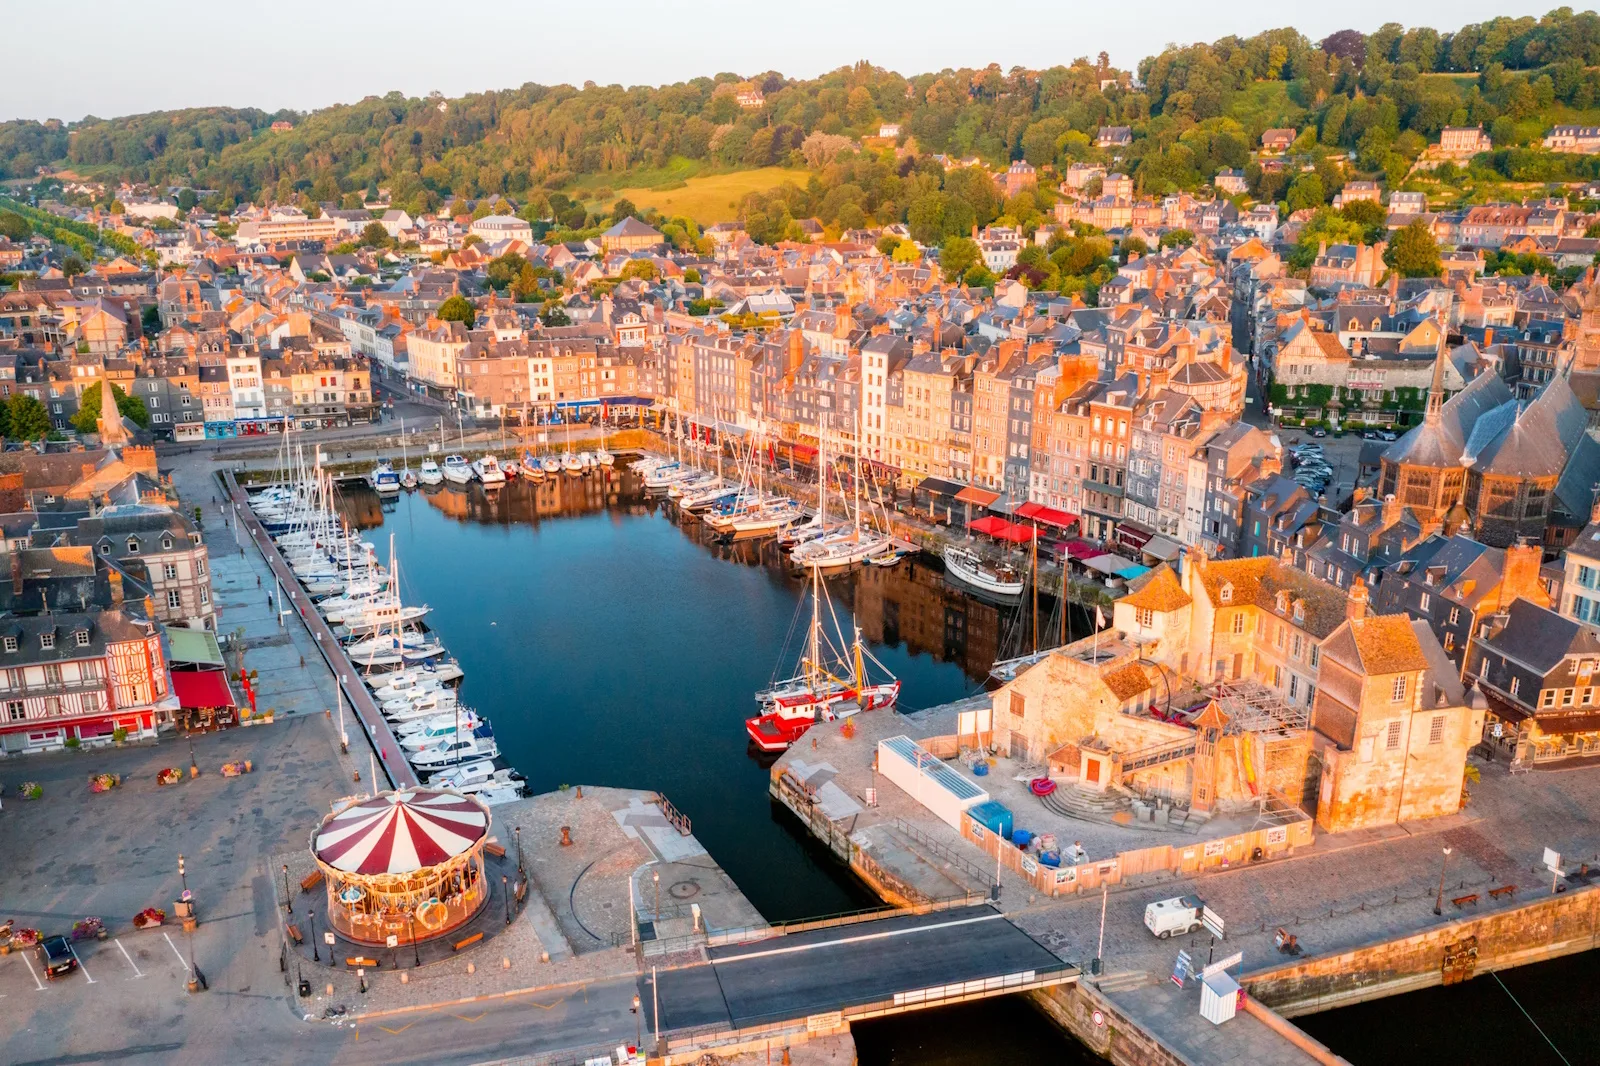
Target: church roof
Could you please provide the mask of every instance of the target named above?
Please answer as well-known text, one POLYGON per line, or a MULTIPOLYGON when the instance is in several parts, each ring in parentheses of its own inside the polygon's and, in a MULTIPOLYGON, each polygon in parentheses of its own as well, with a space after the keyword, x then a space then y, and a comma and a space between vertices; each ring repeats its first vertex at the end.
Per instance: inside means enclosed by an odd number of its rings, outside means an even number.
POLYGON ((1389 447, 1381 457, 1386 462, 1416 466, 1440 468, 1459 466, 1473 428, 1481 417, 1513 399, 1511 390, 1497 374, 1484 371, 1443 404, 1437 418, 1427 418, 1389 447))
POLYGON ((1520 410, 1504 432, 1473 453, 1473 468, 1483 473, 1534 478, 1559 476, 1588 424, 1588 414, 1563 377, 1558 376, 1544 387, 1535 399, 1520 410))

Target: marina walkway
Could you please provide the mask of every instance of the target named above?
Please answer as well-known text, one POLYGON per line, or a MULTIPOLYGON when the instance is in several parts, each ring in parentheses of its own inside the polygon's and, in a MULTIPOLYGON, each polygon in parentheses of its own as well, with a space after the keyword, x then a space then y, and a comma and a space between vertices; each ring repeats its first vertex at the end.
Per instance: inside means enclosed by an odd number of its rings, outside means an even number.
POLYGON ((818 928, 710 950, 706 963, 660 972, 653 988, 651 974, 640 977, 640 998, 650 1011, 659 1008, 659 1029, 671 1046, 683 1039, 704 1040, 715 1033, 760 1030, 837 1014, 837 1023, 1077 981, 1078 969, 1066 964, 990 906, 973 906, 818 928))
POLYGON ((403 756, 403 750, 356 668, 326 621, 314 606, 266 531, 249 507, 246 495, 231 472, 224 472, 222 478, 236 517, 270 567, 284 595, 316 642, 318 649, 339 682, 347 706, 361 725, 382 771, 393 788, 416 787, 420 782, 415 772, 403 756))

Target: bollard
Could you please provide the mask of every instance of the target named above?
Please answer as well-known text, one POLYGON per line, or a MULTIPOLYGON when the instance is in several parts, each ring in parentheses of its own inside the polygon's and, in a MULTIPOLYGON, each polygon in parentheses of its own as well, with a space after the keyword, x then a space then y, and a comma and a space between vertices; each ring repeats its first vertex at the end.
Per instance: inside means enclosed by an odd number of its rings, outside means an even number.
POLYGON ((331 998, 334 994, 334 986, 331 982, 326 985, 326 995, 331 998))
POLYGON ((564 847, 570 846, 574 843, 571 837, 571 830, 570 826, 562 826, 561 833, 560 845, 564 847))
POLYGON ((409 976, 408 972, 403 971, 399 974, 400 982, 403 984, 408 984, 408 980, 409 976))
POLYGON ((467 970, 468 974, 475 974, 475 963, 469 961, 467 965, 467 970))
POLYGON ((368 990, 365 980, 365 972, 364 968, 358 968, 359 993, 366 994, 368 990))
POLYGON ((509 957, 502 957, 502 969, 508 971, 510 968, 510 962, 509 957))

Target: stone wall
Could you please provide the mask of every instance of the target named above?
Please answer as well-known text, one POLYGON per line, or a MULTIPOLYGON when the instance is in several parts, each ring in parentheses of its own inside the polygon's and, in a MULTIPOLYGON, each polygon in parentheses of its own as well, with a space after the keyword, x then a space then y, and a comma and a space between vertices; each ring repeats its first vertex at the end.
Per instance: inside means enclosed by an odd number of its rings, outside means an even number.
POLYGON ((1091 986, 1078 982, 1037 990, 1027 994, 1031 1002, 1050 1017, 1058 1026, 1070 1033, 1094 1052, 1117 1066, 1191 1066, 1183 1057, 1161 1045, 1159 1041, 1116 1008, 1107 997, 1091 986), (1097 1025, 1094 1016, 1097 1010, 1102 1021, 1097 1025))
MULTIPOLYGON (((1519 906, 1462 919, 1404 937, 1376 942, 1346 952, 1309 959, 1246 977, 1243 983, 1250 994, 1288 1018, 1427 987, 1469 979, 1477 974, 1600 947, 1596 921, 1600 921, 1600 886, 1556 894, 1543 895, 1519 906)), ((1534 894, 1549 891, 1545 885, 1528 885, 1524 890, 1534 894)))

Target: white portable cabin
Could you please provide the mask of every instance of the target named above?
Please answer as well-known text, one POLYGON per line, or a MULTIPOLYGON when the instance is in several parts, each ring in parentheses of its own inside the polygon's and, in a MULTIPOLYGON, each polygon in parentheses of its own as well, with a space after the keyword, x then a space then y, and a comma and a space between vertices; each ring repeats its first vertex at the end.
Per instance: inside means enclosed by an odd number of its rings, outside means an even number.
POLYGON ((959 831, 961 813, 974 806, 989 801, 989 794, 945 764, 907 736, 902 735, 880 740, 878 747, 878 772, 926 807, 942 820, 959 831))

